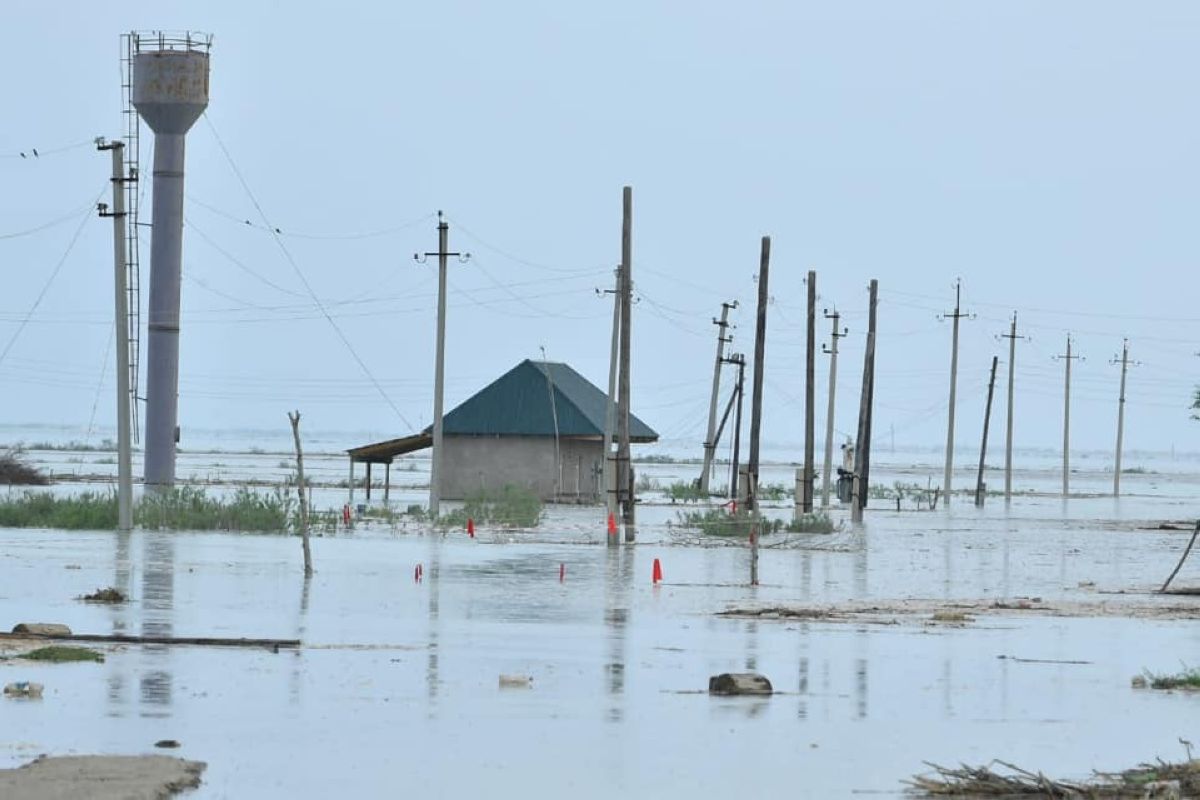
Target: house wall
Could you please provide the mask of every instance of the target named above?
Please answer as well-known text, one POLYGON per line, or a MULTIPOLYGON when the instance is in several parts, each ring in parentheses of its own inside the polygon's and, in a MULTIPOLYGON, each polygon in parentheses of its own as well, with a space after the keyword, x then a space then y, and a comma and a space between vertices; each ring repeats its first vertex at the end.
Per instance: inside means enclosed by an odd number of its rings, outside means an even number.
MULTIPOLYGON (((534 436, 464 436, 446 435, 444 439, 442 497, 449 500, 460 500, 480 490, 498 490, 508 483, 532 490, 542 501, 555 499, 556 468, 554 438, 534 436)), ((562 439, 559 447, 562 464, 562 488, 559 498, 592 502, 599 499, 600 472, 603 453, 600 441, 562 439)))

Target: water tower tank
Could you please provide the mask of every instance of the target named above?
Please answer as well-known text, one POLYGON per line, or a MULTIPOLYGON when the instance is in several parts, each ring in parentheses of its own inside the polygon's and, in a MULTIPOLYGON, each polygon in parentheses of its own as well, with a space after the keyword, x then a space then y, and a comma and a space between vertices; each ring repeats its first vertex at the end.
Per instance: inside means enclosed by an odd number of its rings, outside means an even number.
POLYGON ((184 186, 185 134, 208 106, 210 36, 191 32, 178 34, 154 33, 132 33, 132 100, 137 111, 155 133, 153 179, 150 293, 148 307, 146 378, 145 484, 150 489, 166 488, 174 485, 178 427, 178 398, 181 272, 184 186))

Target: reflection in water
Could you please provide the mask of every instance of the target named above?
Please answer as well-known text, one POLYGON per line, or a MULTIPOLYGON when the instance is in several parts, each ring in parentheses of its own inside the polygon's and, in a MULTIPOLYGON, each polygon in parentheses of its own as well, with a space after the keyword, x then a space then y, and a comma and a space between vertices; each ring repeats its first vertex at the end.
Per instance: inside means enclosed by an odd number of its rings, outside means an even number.
POLYGON ((855 694, 856 700, 856 718, 863 719, 867 718, 868 702, 868 660, 864 658, 860 658, 856 660, 856 668, 855 672, 856 676, 855 694))
POLYGON ((607 721, 620 723, 624 717, 624 701, 626 658, 626 631, 630 621, 629 608, 629 592, 632 584, 634 554, 626 548, 606 548, 605 577, 605 596, 604 619, 607 632, 608 656, 605 668, 607 679, 607 692, 611 700, 607 713, 607 721))
POLYGON ((428 574, 422 581, 427 581, 429 589, 429 631, 426 676, 428 702, 428 714, 430 719, 436 718, 437 700, 440 679, 439 650, 440 616, 440 563, 441 537, 430 537, 431 545, 428 574))
MULTIPOLYGON (((168 637, 173 635, 173 609, 175 566, 175 542, 172 534, 149 532, 143 534, 142 636, 168 637)), ((166 716, 167 712, 162 708, 172 704, 172 677, 170 671, 164 668, 170 660, 170 647, 163 645, 143 645, 142 652, 147 666, 154 667, 143 672, 140 681, 140 694, 143 707, 142 716, 166 716)))
POLYGON ((747 634, 746 645, 746 654, 745 669, 749 672, 757 672, 758 668, 758 621, 751 620, 746 623, 745 629, 747 634))
MULTIPOLYGON (((302 642, 306 641, 307 617, 309 605, 311 582, 311 576, 304 576, 302 583, 302 589, 300 597, 298 618, 296 628, 296 638, 302 642)), ((298 704, 300 700, 300 691, 302 684, 302 673, 304 668, 303 657, 304 647, 298 647, 293 650, 292 670, 290 676, 290 698, 293 704, 298 704)))
POLYGON ((798 717, 803 720, 807 718, 807 697, 809 690, 809 661, 808 657, 800 657, 799 662, 798 687, 798 693, 801 697, 798 703, 798 717))
MULTIPOLYGON (((127 531, 119 531, 115 534, 114 575, 112 586, 118 589, 127 597, 132 597, 131 533, 127 531)), ((123 714, 122 708, 127 700, 125 674, 119 670, 110 668, 107 684, 107 695, 109 703, 109 715, 118 716, 123 714)), ((112 624, 112 633, 119 636, 128 632, 128 603, 117 603, 108 606, 112 624)))

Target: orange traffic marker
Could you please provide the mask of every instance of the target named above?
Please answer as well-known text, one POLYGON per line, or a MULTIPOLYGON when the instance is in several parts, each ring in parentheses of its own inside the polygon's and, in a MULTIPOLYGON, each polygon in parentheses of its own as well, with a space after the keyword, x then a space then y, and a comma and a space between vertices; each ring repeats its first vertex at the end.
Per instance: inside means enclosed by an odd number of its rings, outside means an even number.
POLYGON ((475 539, 475 527, 474 523, 473 518, 468 518, 467 523, 467 532, 470 537, 475 539))
POLYGON ((655 558, 653 564, 652 583, 657 584, 663 580, 663 573, 660 559, 655 558))
POLYGON ((607 531, 610 536, 613 536, 617 535, 617 527, 615 517, 612 513, 609 513, 607 520, 607 531))

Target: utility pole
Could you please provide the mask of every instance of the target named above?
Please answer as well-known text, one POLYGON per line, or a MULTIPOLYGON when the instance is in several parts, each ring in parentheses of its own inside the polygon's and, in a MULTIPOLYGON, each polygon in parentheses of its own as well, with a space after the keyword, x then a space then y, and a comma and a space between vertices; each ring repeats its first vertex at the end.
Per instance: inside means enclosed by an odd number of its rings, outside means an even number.
POLYGON ((735 425, 733 435, 733 450, 731 462, 731 477, 729 489, 729 499, 736 501, 739 495, 740 467, 740 438, 742 426, 742 411, 744 392, 745 355, 738 353, 730 357, 728 361, 737 365, 738 371, 737 383, 735 391, 736 397, 735 425))
POLYGON ((1121 371, 1117 433, 1114 470, 1114 497, 1120 497, 1120 485, 1122 466, 1124 416, 1126 401, 1126 379, 1129 362, 1128 358, 1129 352, 1129 346, 1128 339, 1124 339, 1122 352, 1119 361, 1115 358, 1109 363, 1120 363, 1121 371))
POLYGON ((981 509, 984 505, 985 495, 984 472, 992 403, 994 394, 995 380, 998 361, 998 357, 994 356, 992 363, 985 414, 975 496, 975 506, 981 509))
MULTIPOLYGON (((615 288, 611 290, 596 290, 601 295, 611 293, 613 297, 613 318, 611 336, 610 360, 604 437, 602 471, 602 490, 608 515, 615 519, 618 509, 617 499, 618 491, 614 481, 615 475, 612 444, 614 434, 616 411, 616 394, 618 366, 621 299, 621 271, 619 265, 615 271, 615 288)), ((612 546, 618 543, 616 532, 610 530, 608 536, 608 544, 612 546)))
POLYGON ((1072 354, 1072 341, 1069 333, 1067 339, 1066 354, 1054 357, 1065 362, 1064 405, 1063 428, 1063 456, 1062 495, 1065 500, 1069 495, 1069 457, 1070 435, 1070 399, 1071 365, 1072 360, 1084 360, 1081 356, 1072 354))
POLYGON ((826 308, 823 312, 824 318, 832 320, 831 342, 828 347, 823 348, 823 352, 830 355, 829 381, 824 458, 822 474, 822 508, 829 508, 830 498, 832 463, 835 405, 835 397, 837 377, 838 339, 843 338, 848 334, 848 329, 838 330, 840 315, 835 309, 831 314, 826 308))
POLYGON ((114 276, 117 404, 118 471, 118 530, 129 532, 132 528, 132 479, 129 350, 126 232, 125 183, 135 178, 126 178, 124 174, 124 143, 118 140, 106 143, 101 139, 97 141, 97 149, 111 151, 112 169, 113 211, 109 213, 104 203, 99 206, 100 217, 112 217, 114 224, 114 276))
POLYGON ((959 320, 968 315, 961 312, 961 279, 957 279, 955 285, 956 301, 954 311, 943 315, 943 319, 948 318, 952 319, 952 348, 946 452, 945 459, 944 484, 945 506, 949 508, 951 497, 951 486, 954 450, 954 439, 956 400, 956 391, 959 339, 959 320))
POLYGON ((751 493, 748 499, 750 509, 756 508, 758 499, 755 495, 759 464, 762 401, 764 374, 765 346, 767 307, 769 301, 768 280, 770 253, 770 236, 764 236, 761 243, 760 270, 758 276, 758 299, 755 342, 751 416, 750 444, 748 465, 751 493))
POLYGON ((856 445, 854 485, 852 500, 852 522, 862 522, 863 514, 869 492, 869 467, 871 443, 871 432, 874 385, 874 360, 876 344, 876 331, 878 284, 877 279, 872 279, 869 288, 869 307, 868 324, 856 445))
POLYGON ((626 185, 623 189, 623 209, 621 245, 620 312, 618 442, 618 488, 623 501, 622 514, 625 530, 624 541, 631 544, 635 539, 635 508, 634 481, 631 467, 630 436, 630 369, 632 282, 631 278, 632 238, 632 188, 626 185))
POLYGON ((710 477, 717 444, 715 435, 717 406, 719 399, 719 390, 721 370, 724 360, 724 345, 732 341, 732 336, 726 334, 728 326, 728 313, 730 309, 736 309, 738 304, 734 302, 722 302, 721 320, 713 319, 713 324, 718 326, 718 334, 717 353, 715 362, 706 441, 704 447, 704 465, 700 480, 700 493, 707 496, 709 492, 710 477))
POLYGON ((443 411, 445 335, 447 280, 447 261, 449 256, 454 256, 464 261, 470 256, 448 251, 448 225, 439 209, 437 227, 439 239, 438 251, 424 253, 424 257, 414 256, 421 263, 430 256, 437 256, 439 265, 439 282, 433 422, 429 515, 435 518, 440 514, 440 496, 442 472, 443 442, 443 411))
POLYGON ((810 269, 807 274, 807 312, 805 428, 804 479, 801 510, 805 515, 813 511, 813 502, 815 426, 815 372, 816 334, 815 329, 816 307, 816 272, 810 269))
POLYGON ((1013 438, 1014 402, 1015 346, 1017 339, 1026 337, 1017 336, 1017 314, 1014 310, 1009 334, 1001 334, 1001 338, 1009 339, 1008 379, 1005 469, 1005 503, 1011 503, 1012 487, 1012 460, 1013 438))

